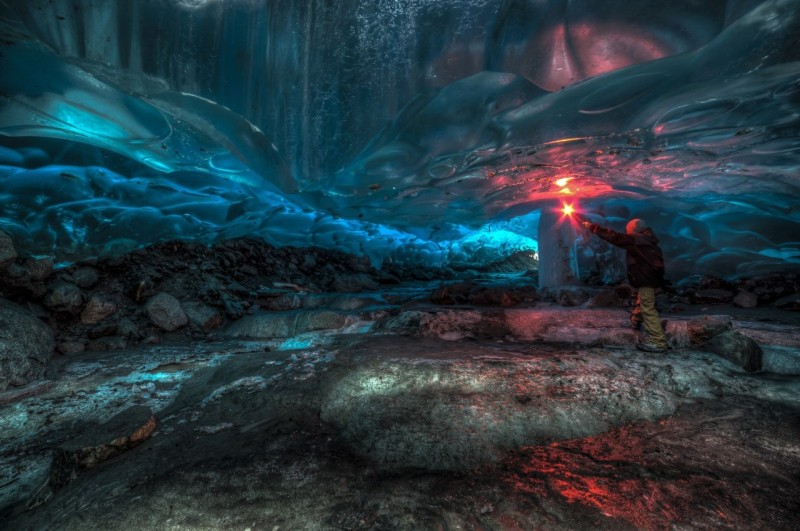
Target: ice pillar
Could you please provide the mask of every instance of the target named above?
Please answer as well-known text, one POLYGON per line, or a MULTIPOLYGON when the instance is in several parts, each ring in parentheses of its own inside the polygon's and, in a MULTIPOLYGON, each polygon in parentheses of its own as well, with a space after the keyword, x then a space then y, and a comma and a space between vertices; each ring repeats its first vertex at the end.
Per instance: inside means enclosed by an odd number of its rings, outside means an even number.
POLYGON ((542 288, 572 284, 576 283, 578 276, 572 259, 573 249, 577 236, 572 220, 563 215, 561 211, 550 207, 542 208, 539 224, 539 287, 542 288))

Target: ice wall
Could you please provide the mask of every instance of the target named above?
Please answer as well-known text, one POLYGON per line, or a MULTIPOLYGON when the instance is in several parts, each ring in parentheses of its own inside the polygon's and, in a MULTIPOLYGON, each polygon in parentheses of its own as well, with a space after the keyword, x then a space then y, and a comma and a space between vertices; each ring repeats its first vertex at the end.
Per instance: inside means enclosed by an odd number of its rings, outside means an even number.
MULTIPOLYGON (((664 242, 674 276, 699 273, 748 274, 800 265, 800 226, 798 178, 800 103, 800 4, 791 0, 698 2, 522 0, 345 0, 341 1, 155 0, 97 2, 90 0, 8 0, 0 6, 0 165, 0 227, 21 242, 22 252, 54 255, 65 261, 134 247, 173 237, 206 241, 242 234, 261 235, 273 243, 329 246, 384 259, 441 264, 470 250, 470 230, 538 211, 563 198, 611 223, 636 215, 648 219, 664 242)), ((508 251, 509 239, 487 240, 498 256, 508 251)), ((523 230, 513 248, 528 247, 523 230)))

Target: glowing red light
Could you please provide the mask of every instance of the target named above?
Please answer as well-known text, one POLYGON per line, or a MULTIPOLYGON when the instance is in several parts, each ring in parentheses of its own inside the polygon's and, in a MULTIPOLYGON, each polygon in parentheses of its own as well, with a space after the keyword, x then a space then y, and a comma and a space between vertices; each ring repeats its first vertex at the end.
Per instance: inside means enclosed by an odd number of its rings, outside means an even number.
POLYGON ((573 205, 564 203, 563 206, 562 210, 565 216, 571 216, 575 211, 573 205))

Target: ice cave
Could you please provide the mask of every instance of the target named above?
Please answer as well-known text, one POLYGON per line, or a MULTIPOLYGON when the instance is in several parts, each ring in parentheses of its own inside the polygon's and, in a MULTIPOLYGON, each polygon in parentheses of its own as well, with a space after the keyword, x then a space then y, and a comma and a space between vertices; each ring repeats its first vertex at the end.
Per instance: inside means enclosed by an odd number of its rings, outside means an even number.
POLYGON ((800 525, 800 1, 790 0, 0 0, 0 529, 95 530, 590 530, 799 529, 800 525))

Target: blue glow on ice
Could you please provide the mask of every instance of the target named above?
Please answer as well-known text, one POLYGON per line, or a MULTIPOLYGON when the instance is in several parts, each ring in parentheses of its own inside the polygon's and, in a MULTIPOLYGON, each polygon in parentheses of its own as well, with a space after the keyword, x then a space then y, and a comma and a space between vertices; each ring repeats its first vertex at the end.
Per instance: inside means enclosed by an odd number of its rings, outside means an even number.
POLYGON ((278 349, 279 350, 294 350, 311 348, 314 344, 314 340, 311 338, 289 338, 282 342, 278 349))
POLYGON ((91 0, 54 0, 48 3, 11 1, 0 4, 0 28, 5 38, 0 62, 0 228, 11 235, 21 255, 50 256, 59 264, 121 252, 173 238, 207 243, 239 236, 257 236, 276 246, 322 246, 368 257, 376 266, 387 260, 414 265, 482 266, 517 251, 537 251, 537 213, 567 198, 600 221, 614 224, 635 216, 645 218, 661 237, 674 279, 691 274, 750 275, 800 266, 800 126, 800 4, 793 0, 722 0, 718 2, 631 0, 602 2, 488 2, 484 0, 416 0, 391 4, 366 0, 289 2, 95 2, 91 0))

